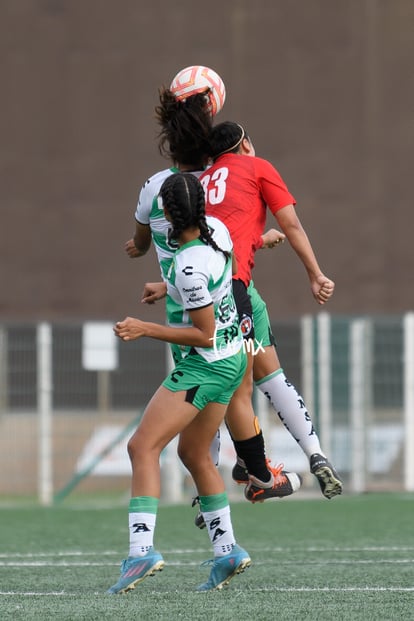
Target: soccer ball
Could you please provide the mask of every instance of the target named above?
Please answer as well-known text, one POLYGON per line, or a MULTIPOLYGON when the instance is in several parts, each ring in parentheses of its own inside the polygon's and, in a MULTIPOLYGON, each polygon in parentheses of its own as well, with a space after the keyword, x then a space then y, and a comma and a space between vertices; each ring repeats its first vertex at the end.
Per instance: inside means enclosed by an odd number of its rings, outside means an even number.
POLYGON ((209 90, 206 94, 207 102, 207 109, 213 117, 221 110, 224 104, 226 94, 224 82, 221 78, 215 71, 208 67, 195 65, 185 68, 178 72, 174 78, 170 86, 170 90, 178 100, 183 101, 188 97, 209 90))

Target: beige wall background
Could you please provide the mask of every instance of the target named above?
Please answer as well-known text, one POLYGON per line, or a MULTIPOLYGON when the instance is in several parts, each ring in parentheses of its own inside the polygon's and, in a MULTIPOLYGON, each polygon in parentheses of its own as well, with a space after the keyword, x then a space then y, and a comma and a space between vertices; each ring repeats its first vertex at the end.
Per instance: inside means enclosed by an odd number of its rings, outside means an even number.
MULTIPOLYGON (((143 282, 159 278, 154 252, 140 260, 129 260, 123 246, 134 230, 134 211, 139 188, 149 175, 168 164, 158 155, 153 115, 159 85, 168 84, 178 69, 191 64, 207 64, 219 72, 227 85, 227 101, 217 120, 233 119, 246 125, 259 155, 273 161, 297 199, 297 210, 315 248, 323 270, 336 281, 336 293, 327 310, 337 314, 372 313, 400 313, 414 308, 413 270, 414 266, 412 177, 414 157, 414 3, 410 0, 255 0, 211 0, 207 3, 153 0, 0 0, 0 320, 122 319, 126 314, 163 320, 163 305, 145 309, 139 302, 143 282)), ((258 253, 254 281, 267 301, 271 317, 282 318, 317 312, 304 270, 289 245, 258 253)))

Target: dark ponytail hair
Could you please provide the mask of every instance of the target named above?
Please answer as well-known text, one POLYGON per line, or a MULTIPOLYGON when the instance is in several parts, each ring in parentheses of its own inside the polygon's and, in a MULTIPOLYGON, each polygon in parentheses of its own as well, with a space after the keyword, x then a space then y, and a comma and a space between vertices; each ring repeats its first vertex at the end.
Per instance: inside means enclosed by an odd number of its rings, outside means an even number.
POLYGON ((170 231, 170 239, 177 240, 183 231, 189 228, 196 227, 200 228, 200 239, 205 243, 213 247, 214 250, 222 252, 227 260, 230 256, 230 253, 222 250, 213 239, 205 218, 205 196, 203 188, 198 179, 190 173, 176 173, 169 176, 162 184, 159 194, 161 197, 163 204, 171 219, 172 228, 170 231))
POLYGON ((210 142, 209 155, 214 160, 224 153, 238 153, 242 142, 245 138, 250 139, 242 126, 234 122, 227 121, 219 124, 212 128, 210 135, 210 142))
POLYGON ((159 99, 160 103, 155 109, 155 117, 161 128, 159 135, 159 150, 162 155, 171 159, 178 164, 189 165, 200 171, 205 165, 208 158, 209 138, 212 127, 212 118, 207 108, 206 93, 195 94, 182 101, 178 101, 172 92, 166 88, 159 90, 159 99))

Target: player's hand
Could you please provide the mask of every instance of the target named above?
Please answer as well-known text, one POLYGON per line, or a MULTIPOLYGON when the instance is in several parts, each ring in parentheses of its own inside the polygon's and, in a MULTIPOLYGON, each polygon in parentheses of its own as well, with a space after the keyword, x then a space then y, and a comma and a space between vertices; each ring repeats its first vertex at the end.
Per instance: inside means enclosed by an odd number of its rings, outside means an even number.
POLYGON ((125 244, 125 250, 130 258, 135 258, 139 256, 140 256, 140 254, 136 247, 133 239, 129 239, 125 244))
POLYGON ((286 237, 285 234, 275 229, 271 229, 262 235, 263 244, 262 248, 273 248, 278 244, 283 243, 286 237))
POLYGON ((167 286, 165 282, 158 282, 154 283, 145 283, 143 291, 141 301, 143 303, 149 304, 153 304, 157 301, 165 297, 167 293, 167 286))
POLYGON ((136 318, 126 317, 124 320, 116 323, 113 329, 116 336, 117 336, 124 341, 136 340, 145 335, 145 330, 144 330, 146 322, 144 322, 136 318))
POLYGON ((332 296, 334 292, 335 284, 332 280, 321 274, 311 283, 311 287, 313 295, 318 304, 322 305, 326 303, 332 296))

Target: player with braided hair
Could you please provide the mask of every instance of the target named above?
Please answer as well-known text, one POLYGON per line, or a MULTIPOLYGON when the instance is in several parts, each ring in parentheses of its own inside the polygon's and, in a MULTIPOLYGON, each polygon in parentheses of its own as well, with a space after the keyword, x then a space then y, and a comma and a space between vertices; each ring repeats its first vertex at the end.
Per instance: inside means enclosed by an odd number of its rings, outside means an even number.
MULTIPOLYGON (((168 89, 162 89, 159 94, 159 104, 156 108, 156 117, 161 129, 159 135, 159 146, 161 153, 172 158, 173 164, 171 168, 158 172, 147 180, 140 191, 135 217, 136 224, 134 237, 126 242, 126 251, 131 258, 142 256, 149 249, 152 239, 156 251, 163 279, 165 280, 177 247, 168 231, 169 225, 158 197, 161 184, 176 171, 190 172, 197 177, 202 173, 206 166, 212 128, 212 120, 205 107, 205 99, 201 94, 188 97, 185 102, 176 101, 168 89)), ((272 468, 266 457, 264 440, 258 421, 251 404, 248 408, 238 411, 230 418, 226 416, 226 423, 233 441, 237 455, 245 464, 251 474, 256 478, 258 485, 266 489, 267 497, 279 498, 290 495, 300 488, 300 479, 296 473, 287 472, 280 468, 272 468)), ((178 455, 189 470, 199 459, 192 443, 188 443, 180 436, 178 455)), ((146 283, 141 301, 151 303, 166 296, 166 283, 146 283)), ((167 297, 166 307, 168 324, 171 326, 180 325, 182 311, 171 298, 167 297)), ((174 360, 177 364, 183 356, 188 354, 190 348, 172 343, 171 348, 174 360)), ((219 431, 212 446, 213 460, 218 464, 219 443, 219 431)), ((215 222, 208 217, 207 222, 214 240, 215 222)), ((205 526, 201 516, 196 515, 196 524, 201 527, 205 526)))
POLYGON ((215 241, 207 224, 205 213, 205 197, 203 189, 196 179, 187 174, 182 176, 185 182, 185 194, 180 203, 176 201, 175 193, 178 185, 174 176, 170 176, 163 184, 163 194, 165 202, 168 206, 168 211, 171 216, 172 225, 169 231, 170 240, 178 239, 183 231, 190 226, 198 226, 200 233, 199 238, 217 251, 221 251, 227 259, 230 255, 228 251, 222 250, 215 241), (188 209, 184 212, 183 205, 186 201, 188 204, 188 209))
POLYGON ((153 549, 154 534, 160 491, 160 455, 165 446, 179 433, 194 445, 199 457, 189 468, 199 494, 200 506, 214 552, 214 561, 208 580, 197 588, 199 592, 219 589, 251 564, 248 553, 236 543, 230 516, 230 508, 223 480, 210 455, 210 446, 217 429, 223 421, 228 402, 242 379, 246 368, 246 360, 232 288, 232 242, 225 225, 217 221, 214 242, 206 225, 204 206, 204 194, 198 179, 193 174, 175 173, 164 181, 159 192, 166 218, 172 225, 172 234, 178 246, 168 271, 167 280, 168 294, 181 309, 181 324, 175 327, 156 324, 129 317, 115 324, 114 333, 124 341, 147 337, 191 347, 191 353, 180 360, 152 397, 135 432, 127 444, 132 467, 132 495, 129 508, 130 546, 128 558, 121 564, 121 576, 107 593, 116 594, 130 591, 146 577, 162 569, 164 564, 161 554, 153 549))

